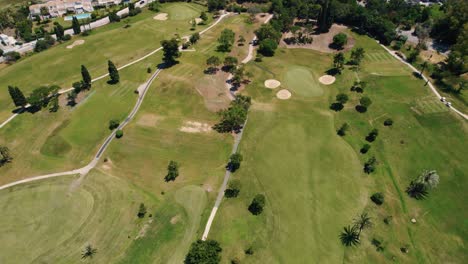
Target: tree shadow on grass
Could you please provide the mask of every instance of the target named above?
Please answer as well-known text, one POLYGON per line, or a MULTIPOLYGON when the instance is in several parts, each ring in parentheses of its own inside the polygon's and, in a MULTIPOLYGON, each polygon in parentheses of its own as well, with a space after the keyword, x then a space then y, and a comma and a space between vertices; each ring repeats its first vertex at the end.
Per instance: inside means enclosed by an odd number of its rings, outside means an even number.
POLYGON ((365 113, 367 110, 367 108, 361 105, 357 105, 355 108, 357 112, 358 111, 360 113, 365 113))

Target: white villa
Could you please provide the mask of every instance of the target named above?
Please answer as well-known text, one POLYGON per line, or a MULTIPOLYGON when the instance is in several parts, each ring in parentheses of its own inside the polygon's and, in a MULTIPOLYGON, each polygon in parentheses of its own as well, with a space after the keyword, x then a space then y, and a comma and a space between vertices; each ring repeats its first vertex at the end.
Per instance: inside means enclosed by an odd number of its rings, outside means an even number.
POLYGON ((29 8, 31 17, 38 15, 41 16, 41 9, 45 7, 48 11, 50 17, 59 17, 64 15, 68 13, 72 13, 77 14, 91 12, 93 11, 95 6, 108 6, 120 4, 123 0, 53 0, 44 3, 31 5, 29 8))

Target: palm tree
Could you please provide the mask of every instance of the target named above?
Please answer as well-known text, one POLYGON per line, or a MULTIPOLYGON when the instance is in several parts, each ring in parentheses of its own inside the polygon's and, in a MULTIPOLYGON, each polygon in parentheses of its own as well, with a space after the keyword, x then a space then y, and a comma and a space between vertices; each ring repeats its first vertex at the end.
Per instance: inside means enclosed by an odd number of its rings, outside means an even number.
POLYGON ((87 257, 92 258, 97 251, 97 249, 93 248, 89 243, 85 248, 82 254, 82 259, 89 258, 87 257))
POLYGON ((342 244, 346 246, 354 246, 359 244, 360 242, 358 231, 357 231, 355 226, 352 227, 348 226, 346 228, 345 226, 339 237, 342 244))
POLYGON ((409 196, 418 200, 424 199, 428 194, 427 188, 425 184, 423 182, 415 181, 411 181, 410 185, 407 187, 406 191, 409 196))
POLYGON ((359 228, 358 234, 358 238, 359 238, 362 231, 364 229, 372 227, 373 223, 371 221, 371 217, 369 217, 367 213, 362 213, 355 219, 354 220, 354 225, 358 230, 359 228))
POLYGON ((435 170, 430 171, 426 170, 421 175, 419 179, 419 181, 431 189, 436 188, 439 183, 439 176, 435 170))

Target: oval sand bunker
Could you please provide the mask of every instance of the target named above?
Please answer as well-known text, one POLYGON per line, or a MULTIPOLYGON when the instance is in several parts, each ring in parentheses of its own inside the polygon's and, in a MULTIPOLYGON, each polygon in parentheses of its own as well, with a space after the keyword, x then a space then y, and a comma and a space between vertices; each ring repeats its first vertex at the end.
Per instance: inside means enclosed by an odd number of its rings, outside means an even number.
POLYGON ((291 93, 287 90, 285 89, 283 89, 279 91, 276 95, 278 99, 285 100, 289 99, 291 97, 291 93))
POLYGON ((265 87, 270 89, 274 89, 280 86, 281 84, 278 80, 270 79, 264 82, 265 87))
POLYGON ((325 85, 329 85, 334 83, 336 79, 334 76, 328 75, 324 75, 319 78, 319 82, 325 85))
POLYGON ((74 41, 71 45, 66 46, 67 49, 71 49, 75 47, 76 46, 83 45, 85 42, 85 40, 78 40, 74 41))
POLYGON ((153 17, 153 19, 158 20, 164 21, 168 19, 168 14, 166 13, 160 13, 153 17))

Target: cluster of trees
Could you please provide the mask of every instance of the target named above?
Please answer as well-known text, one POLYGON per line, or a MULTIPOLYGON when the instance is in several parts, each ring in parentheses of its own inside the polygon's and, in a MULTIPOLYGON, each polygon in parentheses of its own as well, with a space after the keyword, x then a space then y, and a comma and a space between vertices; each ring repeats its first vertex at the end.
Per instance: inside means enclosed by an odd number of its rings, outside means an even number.
POLYGON ((344 246, 355 246, 359 244, 360 244, 360 236, 363 230, 371 228, 373 225, 371 218, 367 213, 363 213, 358 216, 358 217, 354 219, 353 224, 352 226, 348 226, 344 227, 343 231, 341 232, 339 237, 341 242, 344 246))
POLYGON ((58 98, 58 91, 61 87, 54 85, 50 86, 44 86, 34 89, 29 96, 26 98, 23 93, 18 87, 14 86, 8 86, 9 93, 15 105, 15 106, 23 108, 30 104, 30 110, 34 112, 46 107, 50 104, 50 112, 56 112, 59 106, 57 96, 58 98))
POLYGON ((341 111, 344 107, 344 105, 348 100, 349 99, 347 94, 342 93, 338 93, 340 94, 336 95, 336 102, 335 102, 330 105, 330 109, 334 110, 335 111, 341 111))
POLYGON ((263 55, 266 56, 273 56, 278 46, 278 44, 281 38, 281 33, 278 29, 274 27, 274 24, 263 24, 259 29, 255 31, 255 33, 258 39, 259 45, 259 47, 258 52, 263 55))
POLYGON ((167 168, 168 172, 164 179, 165 179, 166 182, 173 181, 179 176, 179 165, 176 161, 172 161, 172 159, 169 163, 167 168))
POLYGON ((228 29, 224 29, 221 33, 220 37, 218 38, 218 42, 219 44, 217 48, 218 51, 223 52, 230 52, 234 43, 235 39, 235 34, 232 30, 228 29))
POLYGON ((220 133, 224 133, 239 132, 246 120, 248 111, 250 107, 251 103, 251 98, 247 96, 240 95, 236 95, 235 99, 230 103, 230 107, 226 109, 219 111, 218 113, 221 118, 220 122, 214 125, 213 129, 220 133))
POLYGON ((169 40, 165 40, 161 41, 161 44, 163 48, 163 61, 166 67, 169 67, 178 63, 177 58, 178 58, 182 55, 181 54, 179 50, 179 41, 175 38, 173 38, 169 40))
POLYGON ((207 240, 205 241, 201 240, 197 240, 191 244, 189 251, 184 260, 184 264, 198 264, 202 263, 211 264, 219 263, 221 260, 221 255, 222 249, 218 242, 214 240, 207 240))
POLYGON ((411 181, 409 185, 406 190, 407 194, 411 197, 415 199, 420 200, 426 198, 430 189, 433 189, 437 187, 439 183, 439 176, 435 170, 430 170, 432 171, 425 171, 417 178, 411 181))
POLYGON ((0 146, 0 167, 7 163, 11 162, 13 159, 13 158, 8 147, 4 146, 0 146))
POLYGON ((49 48, 54 45, 56 41, 55 40, 49 33, 45 34, 44 38, 42 39, 37 40, 34 50, 36 52, 40 52, 49 48))
POLYGON ((0 30, 2 31, 9 28, 15 29, 16 37, 22 39, 27 42, 34 40, 38 37, 43 37, 41 36, 37 36, 33 33, 32 26, 33 26, 32 22, 29 18, 29 9, 27 5, 21 5, 17 7, 13 6, 0 10, 0 30))

